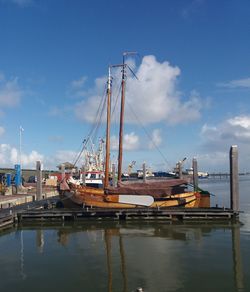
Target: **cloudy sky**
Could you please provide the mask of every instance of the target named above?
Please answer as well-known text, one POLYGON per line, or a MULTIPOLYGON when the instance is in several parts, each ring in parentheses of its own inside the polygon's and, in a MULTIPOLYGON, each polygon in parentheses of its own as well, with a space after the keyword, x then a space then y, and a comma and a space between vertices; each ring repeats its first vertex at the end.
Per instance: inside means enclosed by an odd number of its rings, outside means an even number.
MULTIPOLYGON (((138 79, 128 69, 127 73, 124 148, 124 168, 134 159, 138 169, 144 161, 155 170, 171 169, 178 160, 188 157, 184 167, 190 167, 192 158, 197 157, 200 170, 208 171, 229 171, 228 154, 231 145, 239 145, 240 171, 250 171, 250 57, 250 2, 246 0, 168 0, 129 0, 125 1, 115 0, 0 0, 0 167, 11 167, 20 161, 20 125, 25 130, 21 132, 22 164, 24 168, 35 167, 36 160, 41 160, 46 168, 55 168, 59 163, 74 160, 82 144, 96 120, 96 112, 105 95, 108 66, 121 63, 123 51, 135 51, 139 53, 126 60, 138 79)), ((113 89, 112 103, 114 110, 111 136, 112 160, 116 160, 118 140, 118 111, 119 107, 120 69, 112 69, 113 89)), ((92 140, 96 145, 105 132, 105 126, 103 122, 92 140)))

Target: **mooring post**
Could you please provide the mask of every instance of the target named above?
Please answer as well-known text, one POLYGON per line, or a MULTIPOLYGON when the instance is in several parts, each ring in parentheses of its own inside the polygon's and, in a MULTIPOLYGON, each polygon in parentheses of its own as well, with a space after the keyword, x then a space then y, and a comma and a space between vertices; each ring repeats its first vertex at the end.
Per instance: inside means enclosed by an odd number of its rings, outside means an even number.
POLYGON ((146 182, 146 164, 144 161, 143 166, 143 182, 146 182))
POLYGON ((238 149, 237 145, 233 145, 230 149, 230 204, 230 208, 234 211, 238 212, 239 210, 239 191, 238 172, 238 149))
POLYGON ((115 187, 116 185, 116 175, 115 164, 112 164, 112 186, 115 187))
POLYGON ((178 162, 177 167, 178 165, 177 169, 178 168, 179 179, 182 179, 183 178, 182 167, 182 162, 178 162))
POLYGON ((65 178, 65 165, 63 164, 61 164, 61 180, 63 181, 65 178))
POLYGON ((82 169, 82 183, 85 187, 86 183, 86 176, 85 167, 83 164, 82 169))
POLYGON ((36 200, 41 200, 42 198, 42 176, 41 163, 42 162, 38 161, 36 163, 36 174, 37 178, 36 187, 36 200))
POLYGON ((193 173, 193 187, 194 191, 197 191, 198 189, 198 172, 197 159, 195 158, 194 157, 192 161, 193 173))

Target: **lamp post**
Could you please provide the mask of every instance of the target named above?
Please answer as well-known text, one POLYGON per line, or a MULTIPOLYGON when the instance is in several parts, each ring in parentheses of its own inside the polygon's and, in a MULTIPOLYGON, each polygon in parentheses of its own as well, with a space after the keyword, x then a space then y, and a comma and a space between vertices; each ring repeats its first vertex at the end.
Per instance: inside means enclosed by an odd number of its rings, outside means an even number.
POLYGON ((22 133, 24 130, 22 126, 20 126, 19 131, 19 153, 20 165, 20 169, 23 169, 21 168, 22 160, 22 133))

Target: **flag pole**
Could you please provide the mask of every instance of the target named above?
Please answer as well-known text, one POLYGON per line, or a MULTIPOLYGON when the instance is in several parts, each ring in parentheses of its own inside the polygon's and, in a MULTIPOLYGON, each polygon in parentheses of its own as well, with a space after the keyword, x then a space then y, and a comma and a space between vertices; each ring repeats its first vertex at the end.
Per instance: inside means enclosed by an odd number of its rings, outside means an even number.
POLYGON ((25 130, 21 127, 23 126, 20 126, 19 131, 19 152, 20 166, 20 171, 22 171, 22 166, 21 168, 22 162, 22 132, 25 130))

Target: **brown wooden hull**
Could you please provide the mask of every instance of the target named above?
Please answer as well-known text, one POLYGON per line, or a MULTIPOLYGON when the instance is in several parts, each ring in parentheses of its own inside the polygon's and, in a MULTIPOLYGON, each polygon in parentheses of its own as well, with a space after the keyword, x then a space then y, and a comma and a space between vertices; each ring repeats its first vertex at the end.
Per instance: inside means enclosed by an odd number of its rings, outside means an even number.
MULTIPOLYGON (((91 207, 96 208, 115 208, 119 209, 143 207, 138 205, 133 204, 119 203, 119 194, 109 195, 104 195, 104 191, 101 189, 95 189, 88 187, 78 188, 70 192, 65 192, 65 196, 75 204, 79 206, 91 207)), ((191 207, 195 202, 197 197, 197 193, 191 192, 186 192, 188 193, 183 193, 169 196, 165 197, 159 199, 155 198, 153 204, 146 208, 166 208, 171 207, 186 206, 191 207)))

